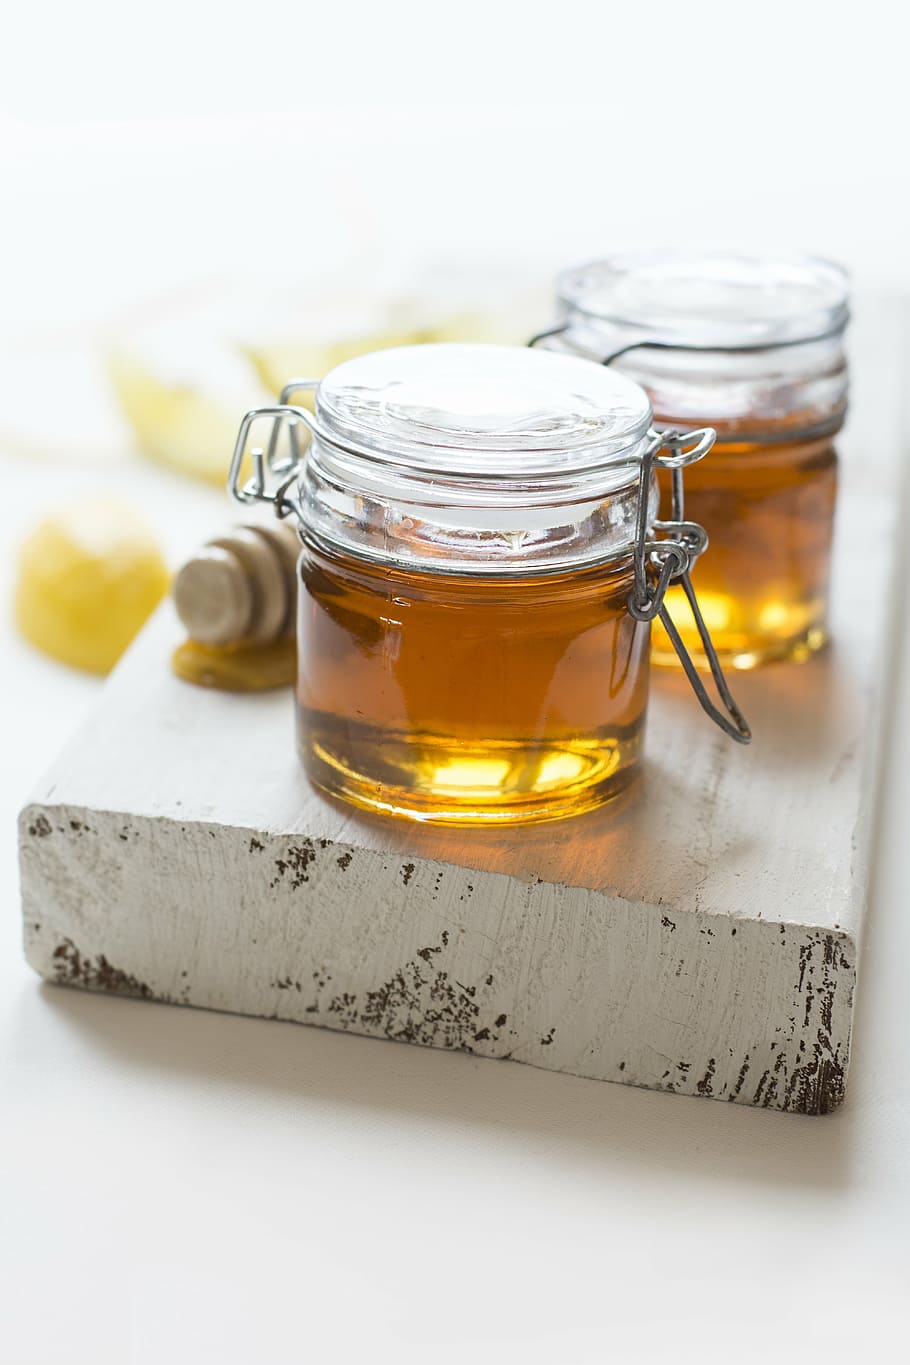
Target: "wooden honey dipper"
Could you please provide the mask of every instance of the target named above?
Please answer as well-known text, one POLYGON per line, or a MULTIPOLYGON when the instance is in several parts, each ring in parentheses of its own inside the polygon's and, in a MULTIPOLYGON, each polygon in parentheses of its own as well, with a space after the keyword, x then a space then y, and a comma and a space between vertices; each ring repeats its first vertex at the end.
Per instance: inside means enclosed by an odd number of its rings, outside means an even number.
POLYGON ((259 690, 292 682, 295 673, 296 569, 299 545, 295 529, 287 523, 267 526, 241 525, 207 541, 180 569, 173 584, 175 609, 190 638, 173 655, 174 672, 189 682, 229 690, 259 690))

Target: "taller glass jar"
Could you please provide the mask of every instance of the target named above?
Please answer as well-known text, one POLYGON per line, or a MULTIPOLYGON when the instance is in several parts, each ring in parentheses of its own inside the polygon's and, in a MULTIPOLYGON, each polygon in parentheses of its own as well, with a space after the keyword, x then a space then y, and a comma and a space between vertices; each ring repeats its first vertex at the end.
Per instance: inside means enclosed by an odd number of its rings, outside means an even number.
MULTIPOLYGON (((298 729, 300 755, 311 781, 330 794, 371 810, 444 823, 517 823, 581 813, 610 799, 630 781, 639 764, 648 691, 649 624, 673 575, 685 573, 704 540, 694 524, 653 523, 656 509, 655 464, 679 470, 709 450, 712 432, 668 441, 652 432, 650 401, 632 380, 584 360, 511 346, 423 345, 379 352, 345 362, 318 383, 292 382, 282 398, 303 387, 314 390, 314 410, 283 405, 246 414, 235 451, 231 487, 242 500, 264 500, 298 516, 300 533, 298 729), (251 427, 259 416, 272 420, 268 453, 253 451, 255 473, 246 486, 238 482, 251 427), (310 443, 301 456, 298 427, 309 427, 310 443), (290 438, 291 456, 282 459, 280 431, 290 438)), ((712 712, 735 738, 749 733, 730 702, 730 716, 712 712)))
MULTIPOLYGON (((560 324, 534 340, 539 344, 599 361, 641 383, 651 398, 657 426, 711 425, 719 436, 712 457, 687 479, 687 510, 708 532, 709 546, 695 578, 703 613, 723 663, 745 669, 774 659, 805 659, 826 642, 829 570, 837 479, 834 437, 843 424, 848 396, 844 335, 848 314, 847 279, 841 267, 809 256, 769 257, 662 250, 623 253, 565 272, 558 281, 560 324)), ((687 644, 700 664, 706 662, 694 625, 686 625, 678 588, 671 588, 668 600, 687 644)), ((654 661, 676 664, 676 654, 659 627, 654 638, 654 661)))

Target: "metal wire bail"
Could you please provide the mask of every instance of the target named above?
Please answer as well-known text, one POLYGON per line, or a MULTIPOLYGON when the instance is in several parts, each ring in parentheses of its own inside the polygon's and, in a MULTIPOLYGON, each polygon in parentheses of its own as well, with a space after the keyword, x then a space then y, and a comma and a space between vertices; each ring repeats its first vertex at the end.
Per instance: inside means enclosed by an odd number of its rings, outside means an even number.
MULTIPOLYGON (((844 322, 828 330, 806 337, 798 337, 759 343, 718 345, 681 342, 677 340, 669 341, 655 339, 651 333, 644 331, 627 340, 596 362, 608 366, 615 360, 637 349, 678 351, 696 353, 711 353, 721 351, 738 354, 758 354, 817 343, 839 335, 849 319, 845 318, 844 322)), ((540 343, 550 338, 566 334, 570 328, 570 319, 566 318, 533 335, 527 343, 528 348, 534 348, 540 343)))
MULTIPOLYGON (((642 459, 638 522, 634 554, 635 584, 629 602, 630 613, 640 621, 660 619, 703 710, 734 741, 748 745, 752 737, 750 727, 732 696, 690 580, 690 565, 707 546, 708 538, 702 526, 684 520, 683 468, 705 456, 714 444, 715 434, 709 427, 684 433, 676 431, 652 432, 653 443, 642 459), (665 594, 671 582, 679 582, 686 596, 723 709, 713 703, 664 602, 665 594), (667 539, 648 540, 648 500, 654 465, 671 471, 671 521, 654 521, 652 529, 669 533, 667 539), (662 448, 672 453, 661 457, 662 448)), ((599 361, 606 366, 626 352, 642 347, 666 349, 704 349, 651 340, 646 334, 630 340, 599 361)), ((531 337, 527 345, 532 348, 552 337, 563 335, 570 327, 568 317, 531 337)), ((756 351, 774 348, 763 346, 749 346, 735 349, 756 351)))
POLYGON ((732 696, 714 646, 700 610, 690 576, 691 565, 709 544, 704 527, 684 519, 683 469, 703 457, 714 445, 715 433, 709 427, 684 433, 676 431, 653 432, 641 462, 638 516, 633 557, 635 581, 629 600, 629 613, 637 620, 649 622, 659 617, 698 700, 706 714, 734 741, 748 745, 752 737, 750 727, 732 696), (682 584, 723 709, 712 701, 665 603, 666 590, 673 581, 682 584), (666 534, 658 539, 649 538, 648 508, 651 483, 655 466, 671 472, 671 520, 653 522, 653 530, 666 534))
POLYGON ((242 418, 232 457, 228 479, 228 490, 235 500, 245 504, 261 502, 272 506, 278 519, 282 519, 293 513, 302 521, 299 500, 290 493, 296 483, 305 455, 305 448, 314 429, 312 414, 306 409, 291 404, 290 398, 300 391, 315 392, 320 381, 309 379, 295 379, 284 386, 277 405, 252 409, 242 418), (267 447, 254 446, 248 451, 253 465, 253 475, 244 482, 240 482, 250 435, 255 423, 264 417, 273 419, 267 447), (279 438, 284 424, 288 431, 289 456, 278 458, 279 438), (306 441, 301 441, 300 428, 301 422, 306 430, 306 441))

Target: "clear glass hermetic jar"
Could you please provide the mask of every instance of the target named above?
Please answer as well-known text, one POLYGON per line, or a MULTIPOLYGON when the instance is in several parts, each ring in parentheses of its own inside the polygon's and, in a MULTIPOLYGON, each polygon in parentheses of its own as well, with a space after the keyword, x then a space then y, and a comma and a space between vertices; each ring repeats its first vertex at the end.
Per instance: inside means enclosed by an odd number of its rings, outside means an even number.
MULTIPOLYGON (((535 343, 605 363, 643 385, 652 400, 657 426, 709 425, 718 432, 712 457, 686 480, 686 512, 705 527, 710 543, 694 574, 699 600, 722 663, 745 669, 775 659, 804 659, 826 642, 829 571, 837 479, 837 458, 833 442, 846 413, 848 377, 843 334, 848 318, 848 278, 839 266, 810 256, 759 256, 660 250, 622 253, 566 272, 557 281, 561 318, 535 343)), ((676 663, 676 654, 658 625, 652 650, 656 663, 676 663)), ((685 641, 700 664, 706 662, 695 630, 675 611, 685 641)), ((673 586, 668 598, 672 610, 681 591, 673 586)))
MULTIPOLYGON (((234 454, 230 487, 242 501, 271 501, 280 515, 295 513, 300 533, 297 712, 300 757, 311 780, 324 791, 370 810, 443 823, 516 823, 580 813, 610 799, 628 783, 639 764, 648 691, 649 626, 672 576, 685 575, 704 538, 693 523, 655 523, 657 466, 680 470, 710 449, 710 431, 670 439, 654 434, 645 391, 624 376, 581 359, 518 347, 444 344, 396 348, 349 360, 318 381, 292 381, 278 405, 246 414, 234 454), (252 427, 260 418, 270 425, 266 449, 252 448, 253 477, 242 483, 252 427), (288 402, 301 388, 313 391, 313 410, 288 402)), ((748 729, 719 680, 724 711, 712 707, 694 674, 702 704, 735 739, 748 739, 748 729)))

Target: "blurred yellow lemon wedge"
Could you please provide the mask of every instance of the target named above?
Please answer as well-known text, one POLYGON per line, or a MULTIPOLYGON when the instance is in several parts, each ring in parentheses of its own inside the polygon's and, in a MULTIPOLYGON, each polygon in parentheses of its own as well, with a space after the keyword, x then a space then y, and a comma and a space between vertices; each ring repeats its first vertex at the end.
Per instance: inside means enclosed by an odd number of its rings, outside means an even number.
POLYGON ((40 523, 21 546, 15 606, 17 624, 22 635, 43 652, 67 664, 99 675, 108 673, 166 593, 169 585, 169 574, 151 532, 129 505, 105 497, 74 503, 40 523))
MULTIPOLYGON (((344 362, 369 352, 416 344, 446 342, 477 342, 523 344, 530 331, 513 322, 479 312, 464 312, 438 315, 405 328, 362 333, 331 341, 314 341, 287 339, 244 346, 243 350, 255 368, 259 380, 269 392, 277 395, 290 378, 300 376, 319 379, 344 362)), ((299 394, 291 401, 312 407, 311 400, 299 394)))
POLYGON ((235 407, 223 404, 199 387, 163 380, 148 366, 126 354, 114 353, 109 358, 109 372, 118 400, 133 430, 136 442, 142 454, 159 463, 196 478, 224 487, 242 409, 239 400, 235 407))

